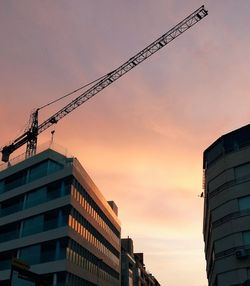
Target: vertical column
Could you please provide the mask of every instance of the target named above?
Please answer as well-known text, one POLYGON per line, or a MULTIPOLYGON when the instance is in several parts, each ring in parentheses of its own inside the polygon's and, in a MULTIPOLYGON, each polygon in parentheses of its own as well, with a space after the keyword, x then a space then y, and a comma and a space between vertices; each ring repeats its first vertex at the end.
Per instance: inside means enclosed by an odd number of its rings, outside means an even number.
POLYGON ((57 275, 55 272, 53 275, 53 284, 51 285, 56 286, 57 284, 57 275))

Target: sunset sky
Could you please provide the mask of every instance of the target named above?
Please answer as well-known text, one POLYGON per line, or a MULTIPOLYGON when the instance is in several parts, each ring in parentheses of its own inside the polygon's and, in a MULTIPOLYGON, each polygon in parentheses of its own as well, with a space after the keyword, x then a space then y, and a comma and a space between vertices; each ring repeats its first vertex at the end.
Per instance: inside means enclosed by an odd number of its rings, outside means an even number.
MULTIPOLYGON (((208 10, 208 16, 156 54, 59 122, 55 128, 55 142, 67 148, 70 153, 77 157, 107 199, 115 201, 119 208, 119 216, 122 223, 122 237, 132 237, 136 252, 144 252, 146 268, 154 275, 163 286, 180 286, 184 285, 201 286, 207 285, 202 233, 203 199, 198 197, 202 190, 202 157, 204 149, 223 134, 249 123, 250 113, 250 82, 249 78, 250 52, 249 28, 250 24, 250 1, 220 0, 201 1, 197 0, 57 0, 0 0, 0 91, 1 147, 22 133, 27 124, 31 111, 111 71, 163 34, 203 4, 208 10)), ((75 97, 71 97, 40 112, 40 123, 75 97)), ((51 129, 40 135, 39 143, 49 141, 51 129)))

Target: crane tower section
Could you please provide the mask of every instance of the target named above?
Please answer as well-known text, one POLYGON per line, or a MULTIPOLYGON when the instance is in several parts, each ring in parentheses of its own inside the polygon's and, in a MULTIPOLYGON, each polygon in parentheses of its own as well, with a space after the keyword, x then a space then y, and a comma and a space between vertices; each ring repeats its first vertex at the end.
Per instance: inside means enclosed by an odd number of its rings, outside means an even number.
POLYGON ((196 10, 166 33, 142 50, 116 69, 110 72, 102 78, 90 88, 50 117, 38 126, 38 108, 31 117, 34 122, 31 122, 29 130, 27 131, 16 139, 10 144, 2 148, 2 161, 8 162, 10 154, 23 145, 27 143, 26 156, 29 157, 36 153, 37 139, 38 135, 70 113, 78 107, 101 91, 138 65, 182 34, 201 20, 208 14, 203 5, 200 8, 196 10))

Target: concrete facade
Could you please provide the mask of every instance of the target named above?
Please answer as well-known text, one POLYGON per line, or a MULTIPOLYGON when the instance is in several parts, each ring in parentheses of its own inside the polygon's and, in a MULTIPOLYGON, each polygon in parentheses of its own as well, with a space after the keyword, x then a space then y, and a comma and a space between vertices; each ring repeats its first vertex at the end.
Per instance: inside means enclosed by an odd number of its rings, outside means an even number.
POLYGON ((203 162, 204 176, 204 211, 203 232, 205 244, 205 253, 207 265, 207 274, 209 286, 233 286, 248 285, 250 277, 250 124, 241 128, 222 136, 209 147, 205 150, 203 162))
POLYGON ((128 239, 122 239, 121 242, 121 285, 124 286, 133 286, 135 285, 135 281, 136 263, 134 257, 133 246, 133 242, 131 238, 126 238, 128 239))
POLYGON ((68 158, 53 150, 49 149, 0 172, 0 286, 8 285, 10 274, 11 258, 17 258, 27 262, 31 266, 31 270, 44 276, 51 286, 76 285, 93 286, 97 285, 108 286, 120 285, 120 222, 117 216, 118 210, 114 202, 107 202, 76 158, 68 158))
POLYGON ((136 286, 160 286, 159 282, 157 280, 152 274, 147 271, 144 262, 144 254, 142 253, 134 253, 134 257, 136 262, 135 283, 136 286))
POLYGON ((157 280, 152 274, 147 271, 145 266, 144 263, 144 257, 143 253, 134 253, 133 246, 133 241, 131 238, 121 239, 122 250, 121 251, 121 285, 124 286, 160 286, 159 282, 157 280))

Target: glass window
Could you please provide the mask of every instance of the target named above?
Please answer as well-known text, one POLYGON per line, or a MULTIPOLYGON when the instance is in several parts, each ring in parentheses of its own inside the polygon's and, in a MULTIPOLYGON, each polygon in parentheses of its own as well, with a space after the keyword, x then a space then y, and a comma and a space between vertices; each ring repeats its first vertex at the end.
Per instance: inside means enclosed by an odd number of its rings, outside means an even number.
POLYGON ((61 196, 61 181, 60 181, 53 183, 49 185, 48 184, 47 191, 47 200, 52 200, 57 198, 61 196))
POLYGON ((75 251, 72 251, 72 263, 76 264, 75 263, 75 258, 76 256, 75 251))
POLYGON ((240 178, 245 177, 250 175, 250 163, 246 163, 246 164, 235 167, 235 176, 236 178, 240 178))
POLYGON ((12 276, 11 285, 14 286, 36 286, 36 284, 30 276, 26 277, 22 275, 21 276, 17 270, 14 270, 12 276), (28 279, 30 280, 27 280, 28 279), (31 280, 33 281, 30 281, 31 280))
POLYGON ((9 269, 10 269, 11 265, 11 263, 12 257, 16 257, 16 252, 15 250, 13 251, 2 252, 0 256, 0 270, 9 269))
POLYGON ((69 209, 68 208, 64 208, 61 210, 61 214, 60 225, 58 226, 64 226, 68 224, 69 213, 69 209))
POLYGON ((41 245, 39 244, 35 245, 34 245, 23 248, 20 251, 20 259, 23 260, 29 264, 36 264, 40 263, 40 253, 41 245))
POLYGON ((71 217, 71 225, 72 229, 75 229, 75 218, 73 217, 71 217))
POLYGON ((58 210, 54 210, 56 211, 50 211, 52 212, 45 213, 44 218, 44 231, 49 230, 55 228, 57 228, 58 224, 58 210))
POLYGON ((246 196, 238 199, 239 205, 239 209, 242 210, 250 209, 250 196, 246 196))
MULTIPOLYGON (((49 274, 42 274, 40 277, 46 281, 47 283, 46 285, 48 286, 52 286, 53 284, 53 276, 56 275, 51 273, 49 274)), ((59 286, 59 284, 56 285, 59 286)))
POLYGON ((54 261, 56 257, 56 241, 49 241, 47 242, 42 244, 41 249, 41 262, 43 262, 54 261))
POLYGON ((70 194, 71 189, 72 179, 70 176, 69 179, 68 177, 65 181, 64 179, 64 186, 63 195, 67 195, 70 194))
POLYGON ((1 180, 0 183, 0 193, 3 193, 5 191, 5 187, 4 180, 1 180))
POLYGON ((30 218, 26 220, 24 220, 23 227, 22 236, 26 236, 41 232, 43 231, 43 215, 38 215, 40 216, 37 216, 30 218))
POLYGON ((20 223, 12 223, 1 227, 0 230, 0 242, 8 241, 10 240, 17 239, 19 236, 19 231, 20 223))
POLYGON ((1 203, 0 214, 2 216, 4 216, 9 215, 18 211, 22 210, 23 204, 23 196, 19 196, 5 201, 1 203))
POLYGON ((66 272, 61 272, 56 274, 57 276, 57 286, 63 286, 65 285, 66 277, 66 272))
POLYGON ((80 194, 77 190, 76 195, 76 199, 79 203, 80 201, 80 194))
POLYGON ((53 173, 57 171, 62 169, 63 167, 64 166, 54 161, 50 160, 48 162, 48 174, 53 173))
POLYGON ((250 245, 250 231, 244 231, 243 234, 243 240, 245 245, 250 245))
POLYGON ((42 187, 42 188, 37 189, 34 191, 28 193, 26 199, 25 208, 29 208, 45 202, 46 200, 46 187, 42 187))
POLYGON ((65 259, 66 257, 66 249, 68 245, 68 240, 66 239, 62 239, 58 242, 59 244, 59 252, 57 256, 57 259, 65 259))
POLYGON ((69 215, 68 225, 72 228, 73 228, 73 219, 71 215, 69 215))
POLYGON ((44 162, 38 164, 30 168, 29 179, 30 182, 40 178, 47 175, 48 165, 48 161, 44 161, 44 162))
POLYGON ((21 186, 26 183, 26 170, 24 171, 18 172, 9 177, 8 176, 5 180, 5 191, 7 191, 17 187, 21 186))

